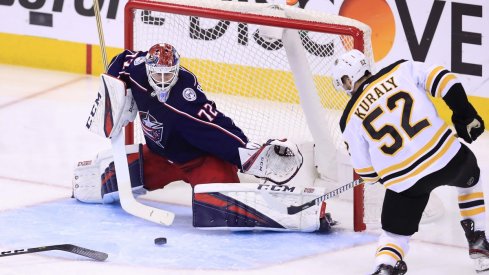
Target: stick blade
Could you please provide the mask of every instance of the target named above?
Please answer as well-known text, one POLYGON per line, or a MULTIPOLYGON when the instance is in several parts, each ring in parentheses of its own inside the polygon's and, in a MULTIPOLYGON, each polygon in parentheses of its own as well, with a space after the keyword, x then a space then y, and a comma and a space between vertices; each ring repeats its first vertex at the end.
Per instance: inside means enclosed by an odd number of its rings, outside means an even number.
POLYGON ((59 251, 60 250, 72 253, 90 258, 97 261, 104 261, 108 258, 108 254, 103 252, 93 250, 70 244, 64 244, 56 246, 59 251))
POLYGON ((118 136, 112 137, 111 142, 118 185, 120 202, 123 209, 128 213, 152 222, 169 226, 173 223, 174 217, 174 213, 153 207, 142 204, 136 200, 132 192, 130 177, 126 155, 126 151, 123 136, 120 132, 118 136))
POLYGON ((298 213, 317 204, 316 199, 313 200, 301 205, 295 206, 294 205, 287 207, 287 212, 289 215, 293 215, 298 213))
POLYGON ((301 206, 291 206, 287 207, 287 212, 289 215, 293 215, 297 213, 302 211, 303 209, 303 207, 301 206))
POLYGON ((124 210, 129 213, 133 215, 144 219, 152 222, 168 226, 172 224, 175 218, 175 214, 171 212, 156 208, 144 205, 138 202, 132 197, 129 197, 121 201, 121 205, 124 210))

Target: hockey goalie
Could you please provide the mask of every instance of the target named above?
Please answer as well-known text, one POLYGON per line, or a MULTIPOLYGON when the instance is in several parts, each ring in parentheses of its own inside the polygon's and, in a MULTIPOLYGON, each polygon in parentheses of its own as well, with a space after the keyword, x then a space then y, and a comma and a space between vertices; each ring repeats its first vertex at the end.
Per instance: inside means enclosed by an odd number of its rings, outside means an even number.
MULTIPOLYGON (((303 157, 298 146, 284 139, 271 139, 262 144, 251 142, 234 121, 219 111, 215 103, 207 98, 195 75, 180 64, 180 55, 171 44, 161 43, 153 46, 147 51, 125 51, 113 58, 106 73, 102 75, 100 89, 86 124, 89 130, 105 138, 113 138, 121 133, 125 125, 139 117, 146 144, 128 145, 126 149, 131 188, 135 197, 150 191, 163 188, 171 182, 183 181, 191 185, 193 190, 193 225, 198 228, 214 229, 219 228, 247 230, 256 228, 280 231, 294 230, 308 232, 329 229, 332 221, 325 213, 325 205, 317 205, 293 215, 287 215, 284 206, 297 205, 323 194, 325 189, 308 186, 284 185, 297 174, 303 163, 303 157), (261 183, 239 183, 238 171, 262 179, 261 183)), ((80 201, 90 203, 111 203, 119 200, 117 178, 111 150, 99 153, 93 160, 79 162, 74 172, 73 183, 74 197, 80 201)))

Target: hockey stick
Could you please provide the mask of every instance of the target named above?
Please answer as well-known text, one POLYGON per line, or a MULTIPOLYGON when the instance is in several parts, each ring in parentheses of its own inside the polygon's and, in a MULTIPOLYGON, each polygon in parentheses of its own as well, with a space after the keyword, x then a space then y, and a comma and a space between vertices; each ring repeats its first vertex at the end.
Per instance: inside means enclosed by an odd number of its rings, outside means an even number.
MULTIPOLYGON (((128 164, 126 156, 124 137, 123 130, 119 134, 111 139, 112 148, 114 159, 114 163, 116 170, 116 176, 118 184, 120 202, 122 207, 126 212, 138 217, 160 224, 171 225, 174 219, 174 213, 160 209, 148 206, 138 202, 133 196, 128 168, 128 164)), ((99 6, 97 0, 94 0, 94 11, 97 22, 97 26, 104 68, 107 71, 107 61, 105 44, 99 6)))
POLYGON ((58 245, 45 246, 32 248, 21 249, 10 251, 6 251, 0 252, 0 257, 12 256, 31 253, 43 252, 47 251, 58 250, 76 254, 90 258, 97 261, 104 261, 108 258, 108 254, 74 245, 70 244, 62 244, 58 245))
POLYGON ((340 187, 323 195, 316 198, 308 202, 301 205, 295 206, 291 206, 287 207, 287 214, 292 215, 302 211, 315 205, 319 205, 321 202, 336 196, 343 192, 361 184, 363 184, 363 179, 360 178, 340 187))
POLYGON ((111 141, 115 167, 116 169, 116 176, 118 184, 120 201, 122 208, 127 212, 133 215, 159 224, 170 225, 173 223, 174 217, 174 213, 139 203, 133 196, 128 168, 128 164, 126 154, 123 131, 115 137, 112 137, 111 141))

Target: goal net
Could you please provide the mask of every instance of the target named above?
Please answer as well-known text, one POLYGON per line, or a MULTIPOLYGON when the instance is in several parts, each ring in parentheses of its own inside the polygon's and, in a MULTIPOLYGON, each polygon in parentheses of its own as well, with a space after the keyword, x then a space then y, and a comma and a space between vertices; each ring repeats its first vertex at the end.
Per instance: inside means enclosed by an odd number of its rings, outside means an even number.
MULTIPOLYGON (((348 100, 346 95, 335 91, 331 81, 331 69, 337 57, 346 51, 355 48, 364 52, 373 65, 373 56, 370 39, 370 29, 363 23, 344 17, 279 5, 210 0, 129 0, 125 10, 125 48, 146 51, 154 44, 165 42, 172 44, 181 54, 181 65, 195 74, 208 98, 216 102, 218 110, 233 119, 251 141, 263 142, 270 138, 287 138, 296 143, 312 147, 314 161, 311 166, 318 166, 314 174, 320 182, 345 184, 354 177, 352 168, 345 173, 338 172, 338 159, 348 159, 339 128, 339 119, 348 100)), ((364 212, 364 186, 358 186, 354 193, 354 226, 357 231, 365 229, 364 220, 378 222, 380 217, 378 209, 371 212, 377 217, 368 217, 368 209, 364 212)), ((136 122, 134 132, 126 130, 128 141, 144 142, 136 122)), ((382 200, 376 195, 372 204, 379 208, 382 200)))

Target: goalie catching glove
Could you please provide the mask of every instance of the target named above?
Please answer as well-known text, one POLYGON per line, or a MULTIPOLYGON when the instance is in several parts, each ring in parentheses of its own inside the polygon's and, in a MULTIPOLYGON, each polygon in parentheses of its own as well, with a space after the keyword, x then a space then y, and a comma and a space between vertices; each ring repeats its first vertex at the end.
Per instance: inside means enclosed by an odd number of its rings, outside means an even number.
POLYGON ((297 174, 303 163, 303 157, 296 144, 291 143, 285 139, 281 140, 271 139, 261 146, 251 142, 247 143, 245 148, 239 148, 239 153, 241 162, 242 172, 244 173, 253 175, 259 178, 263 178, 277 184, 284 184, 297 174))
POLYGON ((101 82, 97 97, 92 107, 86 126, 90 131, 107 138, 111 138, 119 134, 123 127, 134 120, 138 111, 137 107, 132 95, 131 89, 126 89, 125 83, 119 79, 102 73, 101 78, 101 82))

